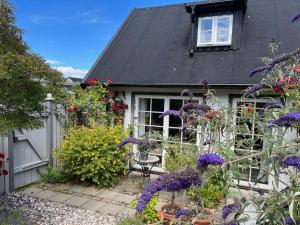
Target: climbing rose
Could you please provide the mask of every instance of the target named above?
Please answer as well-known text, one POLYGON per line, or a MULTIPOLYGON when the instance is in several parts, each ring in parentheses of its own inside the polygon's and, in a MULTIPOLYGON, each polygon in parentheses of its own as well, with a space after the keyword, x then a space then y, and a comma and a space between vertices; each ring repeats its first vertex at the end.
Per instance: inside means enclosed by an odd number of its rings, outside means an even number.
POLYGON ((2 169, 2 173, 4 176, 8 175, 8 170, 6 169, 2 169))
POLYGON ((197 167, 198 169, 202 169, 207 170, 209 164, 210 165, 222 165, 224 163, 224 159, 217 155, 213 153, 205 153, 200 155, 197 161, 197 167))
POLYGON ((153 181, 150 182, 146 187, 142 193, 137 205, 136 210, 138 213, 142 213, 145 207, 151 199, 154 194, 160 191, 174 192, 175 191, 185 190, 189 188, 189 187, 194 184, 197 188, 201 185, 201 181, 198 174, 196 170, 190 169, 186 169, 186 170, 178 172, 174 172, 160 176, 153 181))
POLYGON ((300 64, 299 64, 293 68, 293 71, 296 73, 300 73, 300 64))
POLYGON ((4 158, 4 154, 2 153, 0 153, 0 158, 4 158))
POLYGON ((288 113, 282 116, 276 120, 271 121, 271 123, 275 125, 280 126, 288 127, 294 124, 295 123, 299 123, 300 121, 300 113, 293 112, 295 113, 288 113))
POLYGON ((110 77, 108 77, 106 81, 106 83, 110 85, 111 83, 112 85, 112 78, 110 77))
POLYGON ((236 203, 232 203, 234 204, 230 204, 223 207, 222 214, 222 218, 225 219, 229 216, 228 215, 232 213, 238 209, 241 208, 241 205, 236 203))
POLYGON ((2 167, 3 163, 2 159, 1 161, 0 159, 0 167, 2 167))
POLYGON ((91 86, 97 85, 98 80, 95 78, 94 78, 87 80, 86 83, 87 84, 91 86))
POLYGON ((289 156, 287 157, 283 160, 281 164, 282 164, 283 167, 286 167, 291 166, 296 167, 300 172, 300 156, 289 156))

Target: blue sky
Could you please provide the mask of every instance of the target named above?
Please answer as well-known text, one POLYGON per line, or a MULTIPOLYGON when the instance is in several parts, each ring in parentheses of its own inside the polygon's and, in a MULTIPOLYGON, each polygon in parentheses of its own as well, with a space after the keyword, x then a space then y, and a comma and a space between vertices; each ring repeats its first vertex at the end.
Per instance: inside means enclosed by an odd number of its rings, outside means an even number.
POLYGON ((9 0, 16 8, 17 25, 24 30, 24 38, 33 51, 38 53, 42 56, 54 67, 63 72, 65 76, 70 76, 83 77, 86 72, 90 68, 119 27, 133 8, 137 8, 178 3, 187 2, 193 2, 188 0, 93 0, 9 0))

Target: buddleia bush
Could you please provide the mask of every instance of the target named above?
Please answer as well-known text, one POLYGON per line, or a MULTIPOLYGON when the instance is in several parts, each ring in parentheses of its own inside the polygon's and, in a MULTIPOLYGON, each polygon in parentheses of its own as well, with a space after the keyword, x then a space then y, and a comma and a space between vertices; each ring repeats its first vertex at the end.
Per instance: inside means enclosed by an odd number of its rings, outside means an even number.
POLYGON ((92 183, 100 187, 107 187, 116 184, 120 178, 120 175, 124 174, 126 166, 126 156, 127 152, 125 148, 117 148, 116 144, 126 136, 126 133, 121 126, 112 127, 103 125, 98 125, 96 126, 92 125, 91 128, 82 127, 75 127, 70 130, 69 134, 62 142, 55 152, 55 156, 60 164, 64 172, 74 179, 78 179, 83 182, 92 183))

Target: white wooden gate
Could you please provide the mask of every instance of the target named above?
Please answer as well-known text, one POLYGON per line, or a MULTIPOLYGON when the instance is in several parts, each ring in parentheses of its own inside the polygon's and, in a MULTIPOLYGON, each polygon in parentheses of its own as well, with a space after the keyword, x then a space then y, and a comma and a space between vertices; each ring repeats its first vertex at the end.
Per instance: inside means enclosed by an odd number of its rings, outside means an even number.
POLYGON ((45 100, 46 112, 41 119, 43 126, 42 128, 31 130, 15 130, 7 137, 2 137, 0 140, 0 153, 2 148, 5 154, 5 166, 9 171, 9 176, 5 177, 0 177, 0 192, 9 192, 37 181, 41 178, 39 172, 43 172, 44 168, 49 165, 53 165, 52 151, 60 142, 62 137, 65 120, 67 113, 65 107, 53 104, 53 99, 51 95, 48 95, 47 99, 45 100))

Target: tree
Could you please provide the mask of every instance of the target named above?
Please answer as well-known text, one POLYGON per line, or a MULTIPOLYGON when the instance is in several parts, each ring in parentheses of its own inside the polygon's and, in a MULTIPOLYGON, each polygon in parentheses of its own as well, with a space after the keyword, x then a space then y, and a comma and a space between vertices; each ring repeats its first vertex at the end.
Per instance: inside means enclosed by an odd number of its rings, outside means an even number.
POLYGON ((15 24, 14 8, 5 0, 0 0, 0 134, 6 134, 13 129, 33 129, 41 126, 41 122, 38 118, 44 111, 43 101, 47 93, 51 93, 59 100, 65 96, 65 91, 63 87, 64 81, 62 74, 49 66, 44 59, 30 50, 22 38, 22 30, 18 28, 15 24))

